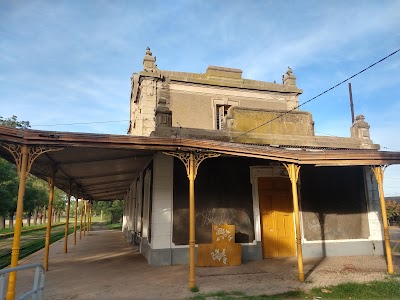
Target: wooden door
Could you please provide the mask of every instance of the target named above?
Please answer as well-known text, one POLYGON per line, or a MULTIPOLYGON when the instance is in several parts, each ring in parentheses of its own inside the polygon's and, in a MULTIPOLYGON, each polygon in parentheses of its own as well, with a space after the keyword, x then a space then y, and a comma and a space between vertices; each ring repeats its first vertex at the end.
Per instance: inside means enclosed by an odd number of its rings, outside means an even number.
POLYGON ((294 230, 293 207, 290 181, 288 178, 272 177, 260 177, 258 180, 258 192, 259 196, 261 220, 262 238, 263 257, 267 258, 286 257, 295 256, 295 237, 294 230))

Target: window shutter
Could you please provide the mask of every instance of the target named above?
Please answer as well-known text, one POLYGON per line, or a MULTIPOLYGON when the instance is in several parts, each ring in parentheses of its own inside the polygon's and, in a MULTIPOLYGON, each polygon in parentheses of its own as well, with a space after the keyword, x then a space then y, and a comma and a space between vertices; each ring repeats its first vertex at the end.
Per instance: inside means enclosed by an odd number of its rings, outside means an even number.
POLYGON ((223 105, 218 108, 218 128, 219 130, 223 130, 224 128, 225 109, 223 105))

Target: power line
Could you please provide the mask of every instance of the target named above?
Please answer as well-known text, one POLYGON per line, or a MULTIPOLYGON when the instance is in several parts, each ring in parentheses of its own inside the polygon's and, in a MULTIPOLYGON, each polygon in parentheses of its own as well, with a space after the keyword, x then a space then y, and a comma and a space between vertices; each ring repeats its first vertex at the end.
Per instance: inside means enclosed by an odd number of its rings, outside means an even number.
MULTIPOLYGON (((337 135, 327 133, 319 131, 314 131, 317 133, 327 136, 337 137, 337 135)), ((400 152, 400 150, 388 147, 382 146, 381 147, 381 148, 393 151, 400 152)))
POLYGON ((337 84, 315 96, 314 97, 295 107, 262 124, 237 136, 232 138, 233 140, 238 138, 239 137, 249 133, 274 121, 278 119, 308 103, 312 101, 326 93, 332 90, 351 79, 355 77, 376 65, 393 55, 400 51, 400 49, 398 49, 385 57, 367 67, 337 84))
POLYGON ((400 151, 400 150, 395 149, 387 147, 382 146, 382 148, 389 150, 396 151, 400 151))
POLYGON ((108 121, 103 121, 89 122, 71 123, 67 123, 53 124, 35 125, 30 125, 33 127, 38 127, 53 126, 70 125, 80 125, 95 124, 110 123, 125 122, 129 122, 129 120, 112 120, 108 121))

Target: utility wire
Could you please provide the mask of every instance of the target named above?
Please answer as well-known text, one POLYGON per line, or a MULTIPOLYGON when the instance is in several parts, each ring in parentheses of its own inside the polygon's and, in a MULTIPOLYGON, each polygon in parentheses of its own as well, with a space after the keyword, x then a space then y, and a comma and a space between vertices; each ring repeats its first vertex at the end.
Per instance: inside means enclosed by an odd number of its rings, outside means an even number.
POLYGON ((388 150, 400 152, 400 150, 387 147, 382 146, 383 149, 387 149, 388 150))
POLYGON ((272 122, 278 119, 308 103, 312 101, 326 93, 332 90, 351 79, 355 77, 376 65, 393 55, 400 51, 400 49, 398 49, 385 57, 367 67, 355 74, 351 76, 339 83, 319 94, 299 105, 293 108, 262 124, 237 136, 232 138, 233 140, 238 138, 251 132, 272 122))
MULTIPOLYGON (((328 136, 336 137, 337 135, 326 133, 318 131, 315 131, 315 132, 323 135, 328 136)), ((388 147, 382 146, 381 147, 381 148, 392 151, 400 152, 400 150, 388 147)))

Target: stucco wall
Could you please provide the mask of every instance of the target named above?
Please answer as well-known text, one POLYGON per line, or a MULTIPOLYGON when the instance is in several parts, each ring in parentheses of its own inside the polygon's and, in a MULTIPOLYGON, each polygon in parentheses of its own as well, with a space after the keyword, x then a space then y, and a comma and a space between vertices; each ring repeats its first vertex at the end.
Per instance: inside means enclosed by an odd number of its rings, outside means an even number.
POLYGON ((295 111, 288 113, 285 111, 277 111, 256 109, 252 109, 237 107, 231 107, 228 111, 226 122, 227 129, 233 131, 244 132, 260 127, 252 131, 252 133, 287 135, 308 136, 313 136, 314 134, 312 117, 310 113, 295 111), (274 120, 274 123, 269 121, 274 120))
POLYGON ((244 90, 232 88, 214 87, 204 85, 187 85, 175 83, 169 83, 170 93, 170 103, 169 107, 172 112, 172 126, 177 127, 183 127, 205 129, 216 129, 216 105, 220 104, 260 109, 279 110, 287 110, 293 108, 297 102, 297 98, 296 94, 264 91, 260 91, 244 90))
POLYGON ((301 205, 304 237, 306 241, 327 240, 367 239, 369 235, 367 201, 365 194, 363 167, 323 167, 303 166, 300 171, 301 177, 301 185, 300 189, 301 199, 301 205))
POLYGON ((173 157, 159 153, 154 156, 153 167, 154 174, 153 175, 153 193, 152 216, 152 230, 151 245, 152 249, 156 249, 171 248, 172 231, 172 204, 173 172, 173 157))
MULTIPOLYGON (((253 206, 249 166, 253 160, 240 158, 212 158, 206 160, 200 165, 196 179, 195 185, 196 213, 196 243, 211 243, 212 224, 228 224, 235 225, 235 239, 236 243, 254 243, 254 231, 253 206)), ((174 171, 174 202, 173 241, 175 245, 187 245, 189 240, 189 212, 188 193, 189 187, 185 169, 180 161, 175 160, 174 171)))
POLYGON ((368 203, 368 216, 370 236, 369 237, 370 240, 383 240, 383 236, 382 232, 383 230, 382 225, 382 219, 380 203, 379 196, 378 184, 377 183, 374 175, 370 168, 371 167, 364 167, 365 180, 366 184, 366 192, 368 203))

